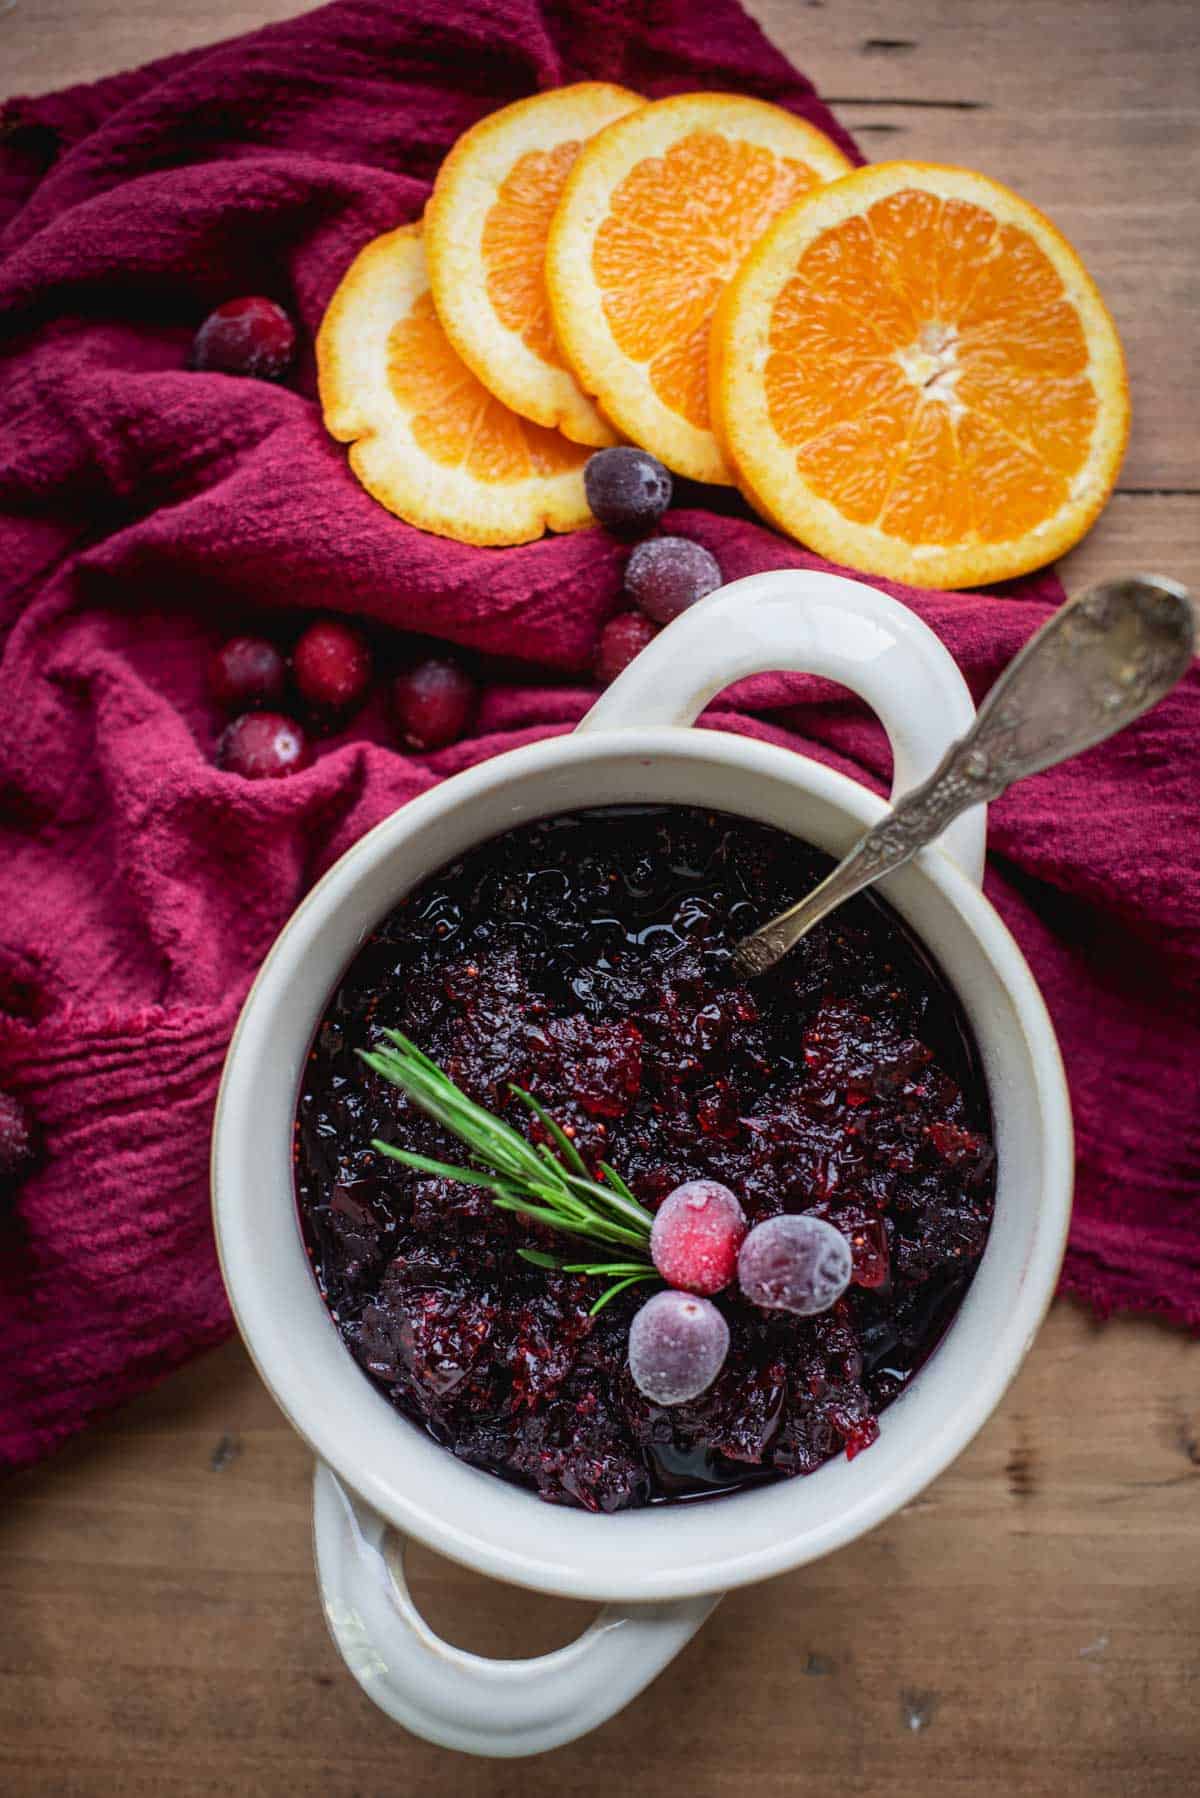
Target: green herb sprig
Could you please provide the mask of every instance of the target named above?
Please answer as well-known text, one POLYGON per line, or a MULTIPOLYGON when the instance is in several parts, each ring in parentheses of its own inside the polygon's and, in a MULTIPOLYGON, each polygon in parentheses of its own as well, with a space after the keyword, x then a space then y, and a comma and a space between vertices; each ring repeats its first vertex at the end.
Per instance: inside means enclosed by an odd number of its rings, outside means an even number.
POLYGON ((590 1310, 593 1316, 627 1287, 660 1278, 647 1253, 653 1219, 613 1167, 600 1161, 604 1184, 592 1178, 578 1150, 562 1128, 528 1092, 513 1084, 509 1089, 540 1122, 553 1143, 531 1143, 506 1122, 475 1103, 410 1039, 394 1029, 382 1032, 391 1048, 357 1052, 365 1064, 397 1087, 467 1147, 472 1166, 456 1166, 374 1139, 376 1151, 417 1171, 487 1189, 496 1208, 522 1214, 560 1232, 624 1253, 603 1259, 565 1261, 535 1249, 519 1249, 518 1253, 534 1266, 608 1279, 611 1283, 590 1310))

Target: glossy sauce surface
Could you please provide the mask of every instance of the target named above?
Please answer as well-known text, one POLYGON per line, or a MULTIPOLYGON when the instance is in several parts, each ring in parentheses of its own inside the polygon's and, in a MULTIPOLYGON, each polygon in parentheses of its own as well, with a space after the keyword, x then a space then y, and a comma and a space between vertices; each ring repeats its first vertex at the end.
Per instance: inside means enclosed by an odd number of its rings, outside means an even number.
POLYGON ((839 1451, 855 1455, 876 1439, 876 1419, 935 1346, 963 1296, 988 1236, 995 1187, 987 1090, 959 1003, 895 913, 869 893, 842 909, 769 974, 747 985, 734 978, 729 953, 739 937, 809 889, 828 871, 830 858, 775 829, 718 813, 658 805, 587 811, 521 827, 480 846, 422 884, 378 927, 344 976, 316 1035, 303 1083, 296 1129, 296 1188, 315 1275, 348 1349, 394 1404, 456 1455, 559 1502, 603 1510, 722 1492, 765 1478, 809 1473, 839 1451), (658 1409, 636 1392, 625 1364, 629 1319, 650 1288, 635 1288, 591 1320, 596 1282, 534 1268, 515 1254, 521 1244, 561 1250, 564 1241, 495 1208, 481 1190, 412 1173, 370 1148, 373 1136, 455 1162, 461 1147, 355 1056, 390 1025, 409 1033, 472 1097, 529 1134, 530 1122, 507 1083, 525 1085, 570 1132, 586 1161, 610 1160, 651 1210, 680 1182, 709 1175, 735 1191, 751 1224, 780 1211, 817 1210, 851 1237, 855 1282, 829 1313, 806 1319, 758 1311, 734 1287, 717 1297, 732 1329, 731 1353, 715 1384, 691 1405, 658 1409))

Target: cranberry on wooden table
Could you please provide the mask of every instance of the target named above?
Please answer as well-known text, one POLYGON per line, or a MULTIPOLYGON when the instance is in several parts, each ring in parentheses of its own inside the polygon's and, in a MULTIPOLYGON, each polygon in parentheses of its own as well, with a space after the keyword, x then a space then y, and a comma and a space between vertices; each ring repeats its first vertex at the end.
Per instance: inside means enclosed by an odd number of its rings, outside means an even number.
POLYGON ((280 379, 293 362, 297 334, 288 313, 276 302, 264 296, 248 296, 224 302, 205 318, 194 336, 189 363, 194 370, 242 375, 269 380, 280 379))

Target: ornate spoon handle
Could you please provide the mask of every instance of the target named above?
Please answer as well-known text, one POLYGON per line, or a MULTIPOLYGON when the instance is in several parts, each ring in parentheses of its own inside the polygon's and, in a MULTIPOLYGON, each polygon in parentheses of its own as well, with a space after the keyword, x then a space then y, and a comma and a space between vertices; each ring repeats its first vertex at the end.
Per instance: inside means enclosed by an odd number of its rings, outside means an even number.
POLYGON ((964 809, 999 797, 1015 781, 1067 759, 1116 733, 1163 697, 1185 674, 1194 651, 1195 617, 1186 589, 1167 579, 1137 576, 1099 584, 1059 609, 1014 659, 988 694, 969 733, 950 748, 939 767, 860 839, 828 877, 801 901, 741 941, 734 954, 735 965, 747 977, 765 972, 838 905, 909 859, 938 836, 964 809))

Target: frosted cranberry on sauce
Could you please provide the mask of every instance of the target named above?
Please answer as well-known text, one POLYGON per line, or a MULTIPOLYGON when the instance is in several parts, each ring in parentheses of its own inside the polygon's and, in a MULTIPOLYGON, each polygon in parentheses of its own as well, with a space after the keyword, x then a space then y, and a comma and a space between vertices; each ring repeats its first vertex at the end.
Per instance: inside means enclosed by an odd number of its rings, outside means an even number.
POLYGON ((716 558, 698 542, 678 536, 660 536, 639 544, 631 553, 626 567, 624 584, 626 596, 649 618, 663 626, 721 585, 723 576, 716 558))
POLYGON ((656 1213, 650 1236, 650 1252, 656 1268, 668 1285, 709 1297, 732 1283, 737 1271, 737 1255, 747 1230, 744 1212, 734 1193, 717 1181, 702 1179, 685 1182, 667 1195, 656 1213))
POLYGON ((477 685, 456 660, 445 656, 434 656, 420 661, 397 676, 392 687, 392 711, 401 740, 407 747, 423 752, 432 751, 452 744, 464 735, 474 715, 478 696, 477 685))
POLYGON ((14 1186, 30 1172, 36 1162, 39 1138, 36 1122, 29 1108, 13 1094, 0 1091, 0 1192, 7 1186, 14 1186))
POLYGON ((810 1214, 783 1214, 764 1221, 750 1231, 740 1249, 737 1267, 740 1288, 746 1297, 764 1309, 786 1311, 802 1318, 828 1311, 849 1286, 853 1270, 851 1247, 845 1236, 831 1224, 810 1214))
POLYGON ((585 494, 590 509, 598 522, 614 535, 627 538, 643 535, 654 526, 670 504, 673 480, 664 465, 647 452, 633 446, 623 445, 600 450, 589 458, 584 469, 585 494))
POLYGON ((302 727, 292 719, 273 712, 250 712, 236 719, 224 731, 218 744, 217 763, 224 770, 253 780, 286 778, 308 764, 309 758, 308 742, 302 727))
POLYGON ((608 685, 626 668, 657 634, 657 627, 638 612, 621 613, 609 620, 602 629, 594 665, 595 678, 602 684, 608 685))
POLYGON ((194 336, 189 365, 195 370, 220 372, 272 380, 279 379, 292 364, 296 343, 295 328, 287 313, 277 302, 262 296, 250 296, 224 302, 205 318, 194 336))
POLYGON ((310 625, 297 642, 292 655, 293 675, 297 690, 313 711, 330 719, 345 718, 360 707, 366 697, 371 680, 372 664, 370 649, 361 632, 340 619, 324 619, 310 625))
POLYGON ((232 713, 280 705, 286 692, 286 666, 283 657, 274 644, 262 638, 247 635, 231 638, 214 652, 209 664, 209 685, 214 698, 225 709, 232 713))
POLYGON ((710 1387, 725 1361, 730 1345, 730 1330, 725 1318, 706 1298, 669 1289, 649 1298, 632 1320, 629 1331, 629 1368, 638 1391, 653 1403, 673 1407, 696 1399, 710 1387))

